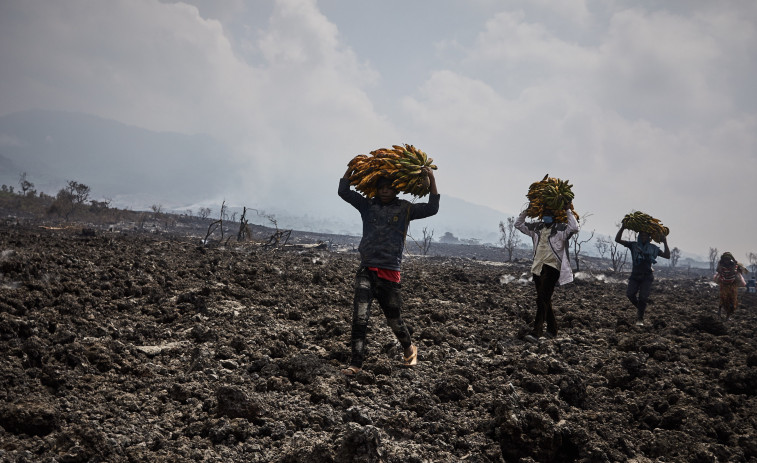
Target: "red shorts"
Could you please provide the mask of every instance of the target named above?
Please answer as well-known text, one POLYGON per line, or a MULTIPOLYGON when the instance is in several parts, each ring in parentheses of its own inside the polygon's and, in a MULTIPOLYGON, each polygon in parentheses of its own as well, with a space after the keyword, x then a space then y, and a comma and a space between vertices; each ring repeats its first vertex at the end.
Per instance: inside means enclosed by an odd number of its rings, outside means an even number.
POLYGON ((400 271, 376 268, 370 268, 369 266, 368 270, 377 272, 377 276, 380 278, 397 283, 401 282, 400 281, 400 271))

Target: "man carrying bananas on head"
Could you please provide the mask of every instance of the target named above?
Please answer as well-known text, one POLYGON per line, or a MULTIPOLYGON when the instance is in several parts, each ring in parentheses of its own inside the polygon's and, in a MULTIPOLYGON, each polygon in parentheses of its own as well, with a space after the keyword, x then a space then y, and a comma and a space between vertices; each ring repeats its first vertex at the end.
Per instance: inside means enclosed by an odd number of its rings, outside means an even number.
POLYGON ((533 242, 533 260, 531 271, 536 291, 536 302, 537 308, 532 331, 524 339, 535 344, 543 334, 543 326, 546 321, 547 328, 546 333, 549 338, 556 338, 558 329, 552 303, 552 297, 556 286, 570 283, 573 279, 573 275, 568 254, 568 241, 572 235, 579 231, 579 226, 572 209, 572 204, 568 204, 564 211, 565 223, 558 223, 555 219, 558 211, 543 209, 541 220, 528 223, 524 222, 528 214, 528 209, 521 212, 514 224, 516 229, 531 237, 533 242))
POLYGON ((350 178, 354 170, 351 165, 340 180, 338 191, 339 196, 358 210, 362 218, 363 233, 359 248, 361 263, 355 279, 351 339, 351 358, 349 366, 341 371, 345 376, 353 376, 359 372, 363 365, 366 349, 366 334, 372 299, 376 298, 393 332, 402 346, 405 366, 414 366, 417 362, 417 348, 413 343, 408 329, 401 316, 400 267, 409 221, 434 216, 438 211, 440 198, 432 169, 425 166, 421 170, 430 195, 427 203, 413 203, 397 198, 398 191, 392 185, 394 180, 389 177, 377 177, 375 195, 370 199, 350 189, 350 178))
POLYGON ((636 326, 642 326, 646 307, 648 302, 654 277, 652 266, 656 261, 656 257, 670 258, 670 251, 665 234, 661 233, 658 238, 664 246, 664 251, 655 245, 651 243, 652 237, 648 231, 638 231, 637 241, 627 241, 622 239, 622 235, 626 228, 626 224, 622 222, 621 227, 615 236, 615 241, 631 250, 632 263, 632 271, 628 281, 626 296, 637 309, 637 315, 636 326))

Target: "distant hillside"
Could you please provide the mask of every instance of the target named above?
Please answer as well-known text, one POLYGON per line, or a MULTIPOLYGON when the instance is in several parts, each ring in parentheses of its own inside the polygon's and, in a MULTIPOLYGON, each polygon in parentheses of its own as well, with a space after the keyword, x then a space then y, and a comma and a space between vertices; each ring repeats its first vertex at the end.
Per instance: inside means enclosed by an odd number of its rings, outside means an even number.
MULTIPOLYGON (((500 221, 505 221, 508 214, 483 206, 471 203, 458 198, 442 194, 440 205, 440 211, 437 215, 424 219, 412 222, 409 231, 410 235, 416 238, 423 238, 423 228, 427 228, 427 233, 433 232, 434 241, 438 241, 441 236, 448 232, 461 239, 476 239, 483 243, 496 243, 499 238, 499 232, 498 225, 500 221)), ((352 206, 341 200, 334 192, 334 197, 329 200, 333 202, 330 215, 326 216, 314 216, 294 215, 282 210, 271 209, 267 212, 275 215, 280 226, 294 229, 318 231, 329 233, 358 235, 362 233, 362 223, 358 212, 352 206)), ((426 197, 417 201, 427 201, 426 197)))
POLYGON ((231 157, 227 147, 208 136, 155 132, 84 114, 65 112, 35 110, 15 113, 0 118, 0 183, 17 186, 20 173, 25 171, 38 190, 53 194, 71 179, 90 186, 96 197, 145 194, 158 203, 165 198, 181 198, 187 201, 199 200, 221 191, 224 184, 235 181, 235 167, 228 161, 231 157))
MULTIPOLYGON (((227 146, 209 136, 152 131, 81 113, 35 110, 0 116, 0 183, 18 188, 20 174, 25 171, 37 190, 54 196, 70 179, 90 186, 92 200, 112 199, 113 206, 145 210, 156 203, 179 212, 211 208, 213 217, 219 213, 220 205, 208 203, 235 190, 242 180, 227 146)), ((442 189, 440 212, 436 216, 413 222, 409 228, 410 239, 422 239, 424 227, 436 242, 447 232, 465 242, 498 243, 500 236, 498 224, 519 211, 504 212, 446 195, 442 189)), ((359 236, 362 232, 359 214, 336 195, 336 177, 333 193, 317 200, 318 208, 305 213, 279 205, 243 204, 231 205, 229 212, 240 211, 242 206, 259 208, 262 215, 250 212, 251 221, 266 226, 271 224, 267 217, 274 215, 280 227, 299 230, 359 236)), ((682 252, 681 262, 693 267, 708 266, 701 257, 682 252)), ((597 255, 593 241, 583 244, 583 255, 597 255)), ((588 237, 592 228, 589 222, 583 237, 588 237)), ((532 246, 527 239, 523 239, 524 247, 532 246)))
MULTIPOLYGON (((35 110, 15 113, 0 117, 0 183, 18 187, 20 172, 26 172, 38 191, 54 195, 70 179, 91 186, 93 198, 109 197, 121 206, 130 206, 126 202, 149 204, 182 204, 190 208, 216 196, 237 181, 228 148, 209 136, 156 132, 85 114, 66 112, 35 110)), ((448 232, 465 239, 475 238, 484 242, 496 242, 498 238, 498 222, 507 218, 505 213, 443 194, 440 214, 413 224, 410 230, 411 235, 421 236, 424 226, 437 238, 448 232)), ((316 217, 300 215, 287 210, 266 209, 266 213, 275 214, 281 226, 298 229, 351 234, 362 233, 359 217, 351 206, 343 202, 335 195, 327 200, 334 203, 328 214, 316 217)), ((266 218, 260 217, 261 223, 267 224, 266 218)))

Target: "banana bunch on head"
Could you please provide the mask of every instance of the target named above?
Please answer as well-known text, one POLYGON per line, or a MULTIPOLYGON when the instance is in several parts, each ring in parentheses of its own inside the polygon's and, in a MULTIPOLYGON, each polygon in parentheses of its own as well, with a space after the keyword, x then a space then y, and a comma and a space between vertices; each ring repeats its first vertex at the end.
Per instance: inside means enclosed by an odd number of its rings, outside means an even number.
POLYGON ((625 215, 621 222, 625 228, 639 233, 644 232, 648 233, 654 241, 661 242, 669 233, 669 228, 662 225, 661 221, 641 211, 635 211, 625 215))
POLYGON ((357 155, 348 163, 351 173, 349 178, 350 182, 357 190, 369 198, 375 197, 377 190, 376 183, 379 178, 384 177, 392 180, 392 188, 398 191, 420 197, 428 195, 430 186, 425 177, 421 168, 428 167, 436 171, 437 166, 433 164, 433 159, 428 157, 426 153, 408 144, 403 145, 392 145, 392 149, 382 148, 370 152, 370 155, 357 155))
POLYGON ((529 200, 529 205, 526 211, 528 217, 541 219, 544 215, 546 211, 551 211, 556 222, 567 223, 567 216, 566 209, 570 208, 577 221, 579 217, 573 208, 574 193, 572 191, 572 186, 568 181, 550 177, 547 175, 540 181, 532 183, 526 196, 529 200))

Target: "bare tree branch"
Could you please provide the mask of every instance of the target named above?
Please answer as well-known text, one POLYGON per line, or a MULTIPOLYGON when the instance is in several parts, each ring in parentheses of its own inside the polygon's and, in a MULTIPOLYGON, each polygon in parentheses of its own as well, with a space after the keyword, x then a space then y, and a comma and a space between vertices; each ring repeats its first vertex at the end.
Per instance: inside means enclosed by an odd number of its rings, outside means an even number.
MULTIPOLYGON (((609 249, 611 264, 613 272, 621 272, 626 263, 628 252, 627 248, 612 240, 609 244, 609 249)), ((620 228, 620 224, 616 224, 616 227, 620 228)))
POLYGON ((605 237, 599 236, 595 242, 595 246, 597 249, 598 253, 603 260, 609 249, 611 240, 605 237))
POLYGON ((681 255, 681 251, 678 247, 674 247, 671 251, 670 260, 670 265, 671 269, 676 267, 681 255))
POLYGON ((423 237, 421 241, 416 240, 409 232, 407 236, 409 236, 419 249, 421 255, 427 255, 432 243, 434 231, 433 229, 429 232, 426 226, 422 229, 423 237))
MULTIPOLYGON (((569 238, 573 246, 574 259, 576 266, 576 271, 580 271, 580 257, 581 249, 582 245, 589 242, 593 237, 595 233, 595 230, 592 230, 589 238, 582 240, 578 240, 581 233, 580 231, 574 234, 569 238)), ((589 214, 582 214, 579 221, 579 230, 583 230, 587 220, 593 214, 587 213, 589 214)))
POLYGON ((247 208, 243 206, 243 211, 240 220, 240 224, 239 229, 237 235, 237 241, 243 241, 247 238, 251 238, 252 236, 246 217, 247 208))
POLYGON ((717 248, 711 248, 713 247, 709 248, 709 257, 710 271, 713 272, 715 271, 717 261, 719 256, 717 248))
POLYGON ((499 225, 500 233, 500 241, 502 244, 504 249, 508 256, 508 262, 511 262, 513 257, 514 252, 521 242, 520 232, 514 227, 515 217, 508 217, 506 226, 504 222, 500 221, 499 225))

